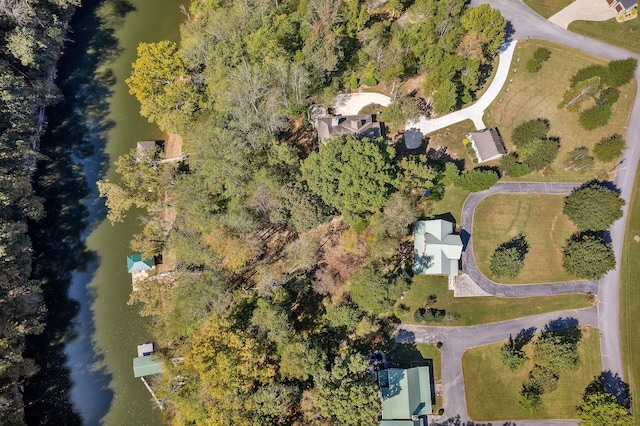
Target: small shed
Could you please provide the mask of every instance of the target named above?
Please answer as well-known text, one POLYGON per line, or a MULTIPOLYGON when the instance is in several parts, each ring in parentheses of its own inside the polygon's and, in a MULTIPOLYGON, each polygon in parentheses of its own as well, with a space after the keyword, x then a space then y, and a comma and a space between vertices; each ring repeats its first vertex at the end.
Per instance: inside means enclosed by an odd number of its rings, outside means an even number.
POLYGON ((135 273, 150 270, 154 267, 153 261, 149 259, 143 259, 141 254, 134 254, 127 256, 127 266, 128 272, 132 274, 135 273))
POLYGON ((141 357, 149 355, 155 352, 154 344, 152 343, 144 343, 146 344, 138 345, 137 348, 138 357, 141 357))
POLYGON ((151 154, 157 151, 163 153, 164 153, 164 140, 158 140, 156 141, 138 141, 136 145, 137 152, 138 154, 147 153, 151 154))
POLYGON ((134 376, 135 378, 161 373, 163 370, 162 363, 155 355, 151 354, 152 355, 141 356, 143 357, 137 357, 133 359, 133 366, 134 376))
POLYGON ((506 154, 506 150, 499 134, 496 128, 485 129, 469 133, 467 137, 471 143, 478 159, 478 162, 481 163, 500 158, 506 154))
POLYGON ((422 144, 423 134, 419 129, 415 128, 410 128, 405 131, 404 136, 404 140, 406 148, 412 150, 420 148, 422 144))

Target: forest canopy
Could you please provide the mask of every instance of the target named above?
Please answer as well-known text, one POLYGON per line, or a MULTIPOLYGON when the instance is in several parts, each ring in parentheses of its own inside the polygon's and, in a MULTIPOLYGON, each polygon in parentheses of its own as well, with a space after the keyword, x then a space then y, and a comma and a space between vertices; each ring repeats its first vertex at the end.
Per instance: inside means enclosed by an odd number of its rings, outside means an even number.
POLYGON ((188 19, 182 24, 180 45, 167 42, 141 44, 127 85, 141 103, 141 113, 166 131, 181 134, 188 161, 164 166, 159 158, 136 158, 134 151, 118 161, 123 183, 100 182, 115 221, 133 204, 146 209, 143 232, 135 236, 133 246, 148 256, 171 252, 177 261, 171 280, 142 281, 129 302, 140 304, 143 313, 152 317, 155 335, 170 357, 179 358, 158 381, 159 396, 168 403, 167 415, 177 423, 210 424, 285 424, 360 425, 377 421, 381 406, 363 354, 379 348, 393 322, 393 306, 410 284, 400 273, 400 263, 423 192, 432 188, 436 198, 446 187, 443 164, 420 157, 398 155, 385 138, 334 137, 318 146, 305 114, 313 103, 329 103, 339 90, 360 85, 395 84, 418 74, 425 74, 424 96, 432 98, 436 112, 446 112, 472 100, 486 78, 504 37, 505 19, 487 4, 470 10, 462 0, 392 0, 374 8, 359 0, 316 0, 267 1, 193 0, 188 19))

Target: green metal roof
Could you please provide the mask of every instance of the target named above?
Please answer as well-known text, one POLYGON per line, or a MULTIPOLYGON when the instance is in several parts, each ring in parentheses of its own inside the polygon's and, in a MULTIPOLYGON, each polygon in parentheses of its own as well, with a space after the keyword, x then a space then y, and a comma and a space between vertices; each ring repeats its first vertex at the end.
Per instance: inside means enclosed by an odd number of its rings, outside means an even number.
POLYGON ((418 416, 432 414, 430 376, 428 367, 415 367, 408 369, 391 368, 380 372, 380 381, 382 396, 382 421, 380 424, 384 426, 392 426, 409 425, 413 423, 411 420, 412 416, 418 416), (405 420, 411 421, 411 423, 399 423, 395 425, 392 423, 382 423, 389 420, 394 420, 394 421, 405 420))
POLYGON ((438 219, 439 220, 426 220, 414 222, 414 263, 413 268, 415 274, 446 275, 456 276, 458 273, 458 261, 461 257, 463 245, 462 241, 459 235, 452 234, 453 230, 453 224, 447 221, 438 219))
POLYGON ((142 254, 135 254, 127 256, 127 264, 128 272, 131 273, 152 269, 153 265, 153 261, 148 259, 142 259, 142 254))
POLYGON ((133 359, 133 363, 134 377, 138 378, 138 377, 151 375, 161 373, 163 369, 162 364, 154 355, 149 355, 147 356, 137 357, 133 359))

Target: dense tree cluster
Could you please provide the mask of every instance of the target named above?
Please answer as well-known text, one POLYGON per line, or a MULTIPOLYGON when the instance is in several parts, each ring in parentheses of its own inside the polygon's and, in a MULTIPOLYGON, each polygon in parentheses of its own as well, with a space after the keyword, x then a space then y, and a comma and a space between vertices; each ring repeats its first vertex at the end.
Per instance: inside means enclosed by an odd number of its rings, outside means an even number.
POLYGON ((22 417, 21 393, 24 380, 36 371, 32 360, 23 358, 25 335, 39 333, 42 329, 41 318, 44 312, 40 283, 30 279, 32 268, 32 250, 27 225, 29 220, 39 220, 43 215, 43 200, 35 196, 31 181, 38 158, 39 140, 45 128, 44 108, 58 101, 59 93, 53 82, 55 64, 59 56, 73 9, 80 2, 75 0, 41 1, 14 0, 0 2, 0 30, 3 47, 0 59, 0 198, 0 321, 2 328, 0 345, 0 424, 20 424, 22 417))
POLYGON ((620 95, 619 87, 631 81, 637 66, 637 60, 632 58, 608 62, 606 66, 597 64, 588 66, 577 71, 570 81, 570 86, 564 94, 557 108, 566 108, 567 110, 579 112, 579 123, 585 130, 592 130, 607 124, 612 114, 612 106, 618 99, 620 95))
MULTIPOLYGON (((99 182, 113 221, 120 219, 132 205, 146 209, 143 231, 134 238, 134 247, 147 255, 172 252, 177 264, 170 280, 143 280, 129 302, 141 304, 142 314, 151 315, 158 340, 164 342, 169 355, 185 358, 158 382, 158 392, 179 424, 287 424, 360 425, 377 421, 381 405, 362 354, 372 350, 389 329, 394 303, 409 286, 399 271, 400 255, 418 211, 416 206, 427 188, 441 195, 448 165, 412 156, 397 157, 385 140, 340 136, 323 141, 319 147, 310 140, 304 113, 311 99, 329 100, 338 89, 385 81, 390 83, 424 72, 434 76, 425 87, 442 111, 470 100, 483 81, 504 38, 505 19, 487 5, 469 9, 462 0, 386 1, 387 13, 372 13, 361 0, 192 1, 188 20, 182 25, 180 46, 167 42, 141 44, 127 85, 141 104, 141 113, 167 131, 181 134, 189 159, 184 163, 164 164, 156 153, 130 152, 117 162, 122 183, 99 182), (395 22, 403 13, 410 19, 395 22)), ((429 104, 415 97, 401 97, 384 113, 399 123, 422 112, 429 104)), ((490 187, 499 177, 495 172, 476 170, 460 176, 460 185, 474 189, 490 187)))
MULTIPOLYGON (((561 318, 548 323, 533 343, 533 357, 534 365, 523 385, 520 394, 520 405, 524 410, 537 413, 543 406, 542 395, 556 391, 560 374, 573 368, 580 362, 578 350, 578 345, 582 337, 582 332, 576 321, 568 318, 561 318)), ((522 347, 533 338, 533 330, 525 330, 514 342, 513 338, 502 348, 503 362, 513 370, 526 362, 526 356, 522 352, 522 347)))
POLYGON ((526 165, 529 170, 542 170, 554 161, 557 155, 559 148, 559 142, 557 138, 548 136, 550 126, 548 120, 540 118, 524 122, 514 129, 512 135, 512 141, 516 148, 515 155, 518 161, 513 161, 513 159, 503 160, 502 165, 503 168, 519 175, 527 170, 518 165, 521 163, 526 165))
POLYGON ((576 225, 579 230, 584 231, 602 231, 608 229, 614 222, 622 217, 622 208, 626 203, 615 190, 605 187, 599 182, 592 182, 574 190, 565 199, 563 211, 576 225))

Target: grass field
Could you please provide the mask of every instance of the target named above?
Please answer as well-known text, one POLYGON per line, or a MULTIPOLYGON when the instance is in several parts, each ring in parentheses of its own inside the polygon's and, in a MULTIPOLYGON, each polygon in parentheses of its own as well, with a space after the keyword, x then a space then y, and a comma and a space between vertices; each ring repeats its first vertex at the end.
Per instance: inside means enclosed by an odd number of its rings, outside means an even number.
POLYGON ((463 121, 429 134, 428 136, 429 140, 427 147, 427 153, 432 149, 436 151, 446 148, 446 154, 454 159, 463 160, 465 169, 470 169, 477 165, 473 163, 474 156, 471 155, 468 148, 464 146, 463 141, 467 134, 476 130, 472 121, 469 119, 463 121))
POLYGON ((440 200, 432 203, 430 208, 429 215, 440 215, 450 213, 455 219, 457 224, 461 221, 462 208, 465 201, 470 193, 469 191, 461 189, 452 185, 451 185, 446 188, 444 197, 440 200))
POLYGON ((560 137, 560 151, 557 158, 551 166, 552 171, 545 176, 537 172, 532 173, 520 179, 531 181, 586 181, 596 177, 598 171, 609 169, 616 163, 596 164, 594 168, 582 173, 564 170, 564 163, 567 153, 576 147, 585 146, 591 148, 604 137, 617 133, 623 133, 628 122, 636 90, 636 80, 620 88, 621 94, 620 99, 614 104, 612 117, 608 125, 591 131, 586 131, 580 127, 577 113, 558 109, 557 106, 569 84, 570 77, 580 68, 595 63, 606 64, 604 60, 582 52, 552 43, 539 40, 519 41, 514 55, 511 76, 503 90, 485 112, 484 121, 487 127, 498 127, 508 150, 514 151, 511 137, 513 129, 525 121, 537 118, 547 118, 550 122, 550 136, 560 137), (538 47, 547 47, 552 53, 550 58, 538 73, 528 73, 524 65, 538 47), (517 73, 512 71, 517 68, 517 73))
MULTIPOLYGON (((543 408, 537 413, 528 413, 520 408, 518 402, 522 385, 533 365, 531 360, 522 368, 514 372, 501 363, 500 348, 503 342, 471 349, 463 355, 463 372, 468 410, 470 417, 476 421, 486 421, 498 419, 575 419, 579 417, 575 407, 581 402, 581 395, 588 383, 597 375, 601 373, 601 368, 599 334, 597 329, 585 327, 582 339, 578 347, 581 363, 575 370, 560 373, 558 388, 554 392, 543 395, 543 408)), ((532 346, 530 342, 525 348, 531 358, 532 346)))
POLYGON ((588 21, 575 21, 570 23, 568 28, 570 31, 601 40, 613 45, 629 50, 636 53, 640 53, 640 19, 638 18, 621 23, 616 22, 615 18, 609 20, 600 22, 588 21))
POLYGON ((525 0, 525 4, 526 4, 535 11, 539 14, 545 18, 549 18, 573 2, 573 0, 525 0))
POLYGON ((564 195, 526 194, 496 194, 486 198, 479 203, 474 213, 473 230, 473 248, 476 262, 479 269, 483 274, 497 282, 508 284, 535 283, 564 281, 578 279, 565 271, 562 265, 563 258, 562 251, 566 240, 576 231, 576 227, 562 212, 564 200, 564 195), (491 257, 497 247, 520 233, 523 233, 529 245, 529 251, 526 255, 523 269, 515 279, 503 278, 492 278, 489 266, 491 257))
POLYGON ((640 341, 637 337, 637 328, 640 321, 640 274, 640 244, 634 240, 635 235, 640 235, 640 223, 637 219, 640 214, 640 197, 638 191, 640 187, 640 172, 636 177, 633 193, 629 207, 627 225, 620 268, 620 303, 621 315, 620 320, 623 360, 625 368, 624 377, 630 387, 630 391, 633 398, 632 412, 638 417, 640 412, 640 341))
POLYGON ((495 322, 527 316, 563 310, 585 308, 593 306, 587 295, 567 295, 511 299, 494 297, 454 297, 453 292, 447 289, 447 278, 439 276, 422 276, 414 277, 411 288, 402 300, 398 301, 397 306, 404 305, 406 310, 396 309, 396 314, 402 322, 415 323, 413 316, 416 309, 424 307, 428 296, 432 294, 437 294, 437 301, 435 307, 446 311, 445 321, 437 325, 457 325, 464 326, 495 322), (447 318, 451 314, 454 318, 447 318))

